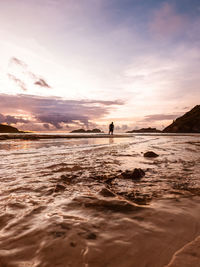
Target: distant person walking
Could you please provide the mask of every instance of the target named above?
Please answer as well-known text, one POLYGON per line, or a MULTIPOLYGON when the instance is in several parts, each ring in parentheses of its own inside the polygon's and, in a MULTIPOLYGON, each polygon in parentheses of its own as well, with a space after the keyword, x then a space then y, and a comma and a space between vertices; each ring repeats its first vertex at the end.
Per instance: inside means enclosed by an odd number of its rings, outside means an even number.
POLYGON ((113 121, 109 126, 109 136, 110 134, 113 135, 114 127, 113 121))

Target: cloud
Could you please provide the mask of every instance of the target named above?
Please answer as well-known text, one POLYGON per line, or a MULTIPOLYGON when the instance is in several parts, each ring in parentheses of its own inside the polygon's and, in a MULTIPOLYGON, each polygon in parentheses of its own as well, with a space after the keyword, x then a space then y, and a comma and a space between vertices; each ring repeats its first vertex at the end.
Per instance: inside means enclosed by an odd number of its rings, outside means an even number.
POLYGON ((27 91, 27 89, 25 83, 19 79, 15 77, 15 75, 8 73, 7 76, 8 76, 10 80, 14 81, 16 85, 17 84, 23 91, 27 91))
POLYGON ((0 100, 1 104, 0 108, 0 112, 8 114, 17 114, 20 109, 20 114, 28 114, 31 119, 32 123, 40 123, 46 129, 50 128, 50 126, 54 126, 57 130, 67 126, 68 124, 77 125, 81 124, 87 127, 90 125, 91 121, 98 119, 108 114, 109 114, 110 110, 115 108, 116 106, 124 104, 122 102, 117 100, 115 101, 89 100, 67 100, 60 98, 41 97, 37 96, 27 95, 12 95, 0 94, 0 100))
POLYGON ((127 126, 129 125, 124 124, 120 126, 116 126, 115 129, 115 130, 120 131, 127 131, 129 127, 127 126))
POLYGON ((178 117, 181 114, 154 114, 150 115, 146 115, 144 120, 150 122, 157 121, 172 120, 178 117))
POLYGON ((51 87, 46 81, 46 80, 38 75, 37 75, 31 71, 30 70, 28 65, 23 61, 15 57, 11 57, 9 61, 9 66, 11 70, 12 74, 10 73, 7 74, 9 78, 15 82, 23 91, 27 91, 27 87, 31 85, 35 85, 46 88, 51 88, 51 87), (18 77, 19 75, 20 77, 20 78, 18 77))
POLYGON ((8 115, 4 115, 0 113, 0 123, 14 124, 21 123, 29 123, 29 121, 27 120, 25 120, 19 117, 8 115))
POLYGON ((80 121, 81 122, 86 126, 88 126, 88 119, 90 119, 86 116, 84 116, 77 114, 73 114, 69 115, 65 113, 66 114, 59 114, 55 112, 56 113, 49 113, 45 115, 35 115, 36 120, 40 122, 42 122, 49 125, 49 124, 54 126, 57 129, 61 129, 62 127, 61 123, 68 124, 76 124, 76 121, 80 121))
POLYGON ((48 131, 50 129, 50 125, 48 123, 44 123, 43 125, 45 129, 46 128, 48 131))
POLYGON ((23 68, 28 68, 28 65, 26 63, 19 59, 15 57, 12 57, 9 62, 9 65, 18 65, 22 67, 23 68))
POLYGON ((38 85, 40 86, 43 87, 51 88, 50 87, 45 80, 40 78, 40 79, 33 84, 38 85))

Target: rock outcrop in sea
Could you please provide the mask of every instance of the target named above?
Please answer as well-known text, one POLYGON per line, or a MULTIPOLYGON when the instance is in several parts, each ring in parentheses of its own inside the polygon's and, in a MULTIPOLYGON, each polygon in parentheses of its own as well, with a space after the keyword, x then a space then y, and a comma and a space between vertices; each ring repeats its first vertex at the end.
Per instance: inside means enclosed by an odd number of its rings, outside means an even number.
POLYGON ((70 133, 101 133, 103 132, 99 129, 96 128, 92 130, 79 129, 71 131, 70 133))
POLYGON ((21 133, 21 131, 20 131, 16 128, 9 125, 0 124, 0 133, 21 133))
POLYGON ((143 128, 135 130, 128 131, 125 133, 157 133, 161 132, 161 131, 155 128, 147 127, 149 128, 143 128))
POLYGON ((200 133, 200 105, 196 105, 193 109, 186 113, 182 116, 178 118, 171 124, 163 130, 163 132, 174 133, 200 133))

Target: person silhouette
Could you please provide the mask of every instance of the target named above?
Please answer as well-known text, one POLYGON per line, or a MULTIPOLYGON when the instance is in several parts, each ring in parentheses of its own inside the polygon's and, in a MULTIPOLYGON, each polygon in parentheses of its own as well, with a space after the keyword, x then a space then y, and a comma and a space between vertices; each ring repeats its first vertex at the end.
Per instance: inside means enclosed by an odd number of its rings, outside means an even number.
POLYGON ((114 127, 113 121, 109 126, 109 136, 110 134, 113 135, 114 127))

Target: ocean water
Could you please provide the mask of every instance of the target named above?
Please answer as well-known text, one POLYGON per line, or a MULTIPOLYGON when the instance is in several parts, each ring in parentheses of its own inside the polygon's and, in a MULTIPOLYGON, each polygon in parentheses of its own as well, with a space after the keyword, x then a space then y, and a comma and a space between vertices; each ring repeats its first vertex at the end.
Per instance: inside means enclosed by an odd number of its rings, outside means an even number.
MULTIPOLYGON (((8 266, 132 266, 132 259, 137 257, 137 267, 146 266, 145 260, 138 260, 135 243, 125 237, 130 235, 127 231, 135 227, 138 236, 144 236, 147 231, 154 231, 158 233, 162 224, 154 226, 155 222, 144 223, 146 214, 161 201, 170 201, 174 203, 186 198, 191 199, 200 195, 200 135, 135 135, 131 137, 115 138, 48 139, 32 140, 0 140, 0 205, 1 209, 0 222, 1 235, 0 240, 0 262, 8 266), (140 168, 145 171, 145 175, 141 180, 137 181, 122 178, 121 173, 127 170, 134 170, 134 168, 140 168), (107 198, 100 194, 102 188, 108 188, 116 197, 107 198), (153 151, 159 155, 157 158, 144 158, 145 151, 153 151), (102 263, 101 259, 105 249, 110 252, 102 263), (132 215, 139 218, 140 223, 136 225, 132 215), (130 252, 126 258, 122 256, 124 249, 130 252), (116 256, 121 254, 122 261, 120 265, 116 256), (112 217, 112 223, 106 222, 112 217), (136 214, 142 212, 142 217, 136 214), (133 246, 136 250, 132 251, 133 246)), ((196 225, 192 237, 186 234, 185 240, 179 238, 180 242, 167 254, 159 264, 155 265, 156 255, 148 266, 164 266, 178 247, 197 235, 199 228, 196 221, 192 221, 190 225, 196 225)), ((183 220, 179 215, 176 220, 183 220)), ((181 213, 185 207, 177 212, 181 213)))

